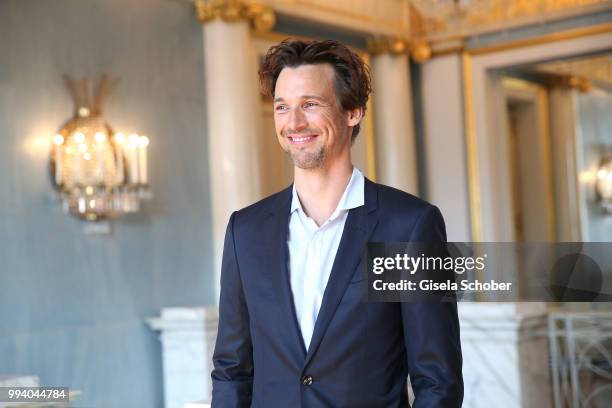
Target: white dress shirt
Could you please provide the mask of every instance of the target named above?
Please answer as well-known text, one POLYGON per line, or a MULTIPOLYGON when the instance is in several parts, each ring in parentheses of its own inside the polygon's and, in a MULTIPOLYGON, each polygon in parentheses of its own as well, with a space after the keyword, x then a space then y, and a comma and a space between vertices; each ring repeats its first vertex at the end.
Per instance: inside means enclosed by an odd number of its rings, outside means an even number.
POLYGON ((290 283, 295 305, 296 314, 300 326, 306 349, 309 347, 315 324, 321 305, 324 293, 339 245, 349 210, 364 205, 364 175, 354 166, 351 178, 336 208, 328 220, 318 227, 313 219, 304 214, 294 183, 290 214, 288 238, 290 283))

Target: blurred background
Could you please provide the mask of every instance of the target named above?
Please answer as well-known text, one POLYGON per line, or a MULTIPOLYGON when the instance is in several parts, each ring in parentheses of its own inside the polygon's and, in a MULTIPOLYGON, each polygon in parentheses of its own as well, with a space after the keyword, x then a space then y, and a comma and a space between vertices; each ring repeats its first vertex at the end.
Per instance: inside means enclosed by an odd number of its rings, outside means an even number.
MULTIPOLYGON (((445 218, 449 241, 518 242, 612 242, 612 1, 595 0, 111 0, 0 0, 0 385, 68 386, 74 395, 73 407, 204 407, 210 396, 211 355, 216 331, 219 272, 222 240, 230 213, 291 184, 292 165, 276 143, 271 102, 258 93, 257 68, 269 47, 286 38, 337 39, 353 47, 370 65, 374 90, 360 135, 352 149, 353 162, 372 180, 408 191, 439 206, 445 218)), ((467 407, 612 407, 612 313, 606 303, 506 303, 464 303, 460 305, 467 407)))

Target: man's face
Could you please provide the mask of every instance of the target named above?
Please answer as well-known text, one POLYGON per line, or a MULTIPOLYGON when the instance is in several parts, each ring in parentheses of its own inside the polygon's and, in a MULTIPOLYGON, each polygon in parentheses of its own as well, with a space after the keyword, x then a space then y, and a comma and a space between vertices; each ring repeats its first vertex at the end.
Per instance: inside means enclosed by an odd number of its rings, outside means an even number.
POLYGON ((293 68, 287 67, 282 70, 276 82, 274 105, 274 115, 276 131, 280 145, 291 157, 295 166, 304 169, 310 169, 329 164, 334 160, 350 160, 350 134, 353 126, 357 124, 361 117, 361 110, 345 111, 341 108, 335 93, 334 82, 335 74, 332 66, 328 64, 317 64, 315 65, 303 65, 293 68))

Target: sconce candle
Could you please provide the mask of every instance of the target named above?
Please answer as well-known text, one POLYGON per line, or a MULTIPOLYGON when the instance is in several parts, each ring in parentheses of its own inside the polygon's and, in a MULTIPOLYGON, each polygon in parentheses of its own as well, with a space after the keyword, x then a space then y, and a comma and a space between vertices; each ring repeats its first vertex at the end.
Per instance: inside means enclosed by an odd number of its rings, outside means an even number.
POLYGON ((124 183, 125 178, 124 169, 124 149, 125 137, 122 133, 118 133, 114 135, 114 140, 116 144, 116 160, 117 176, 116 183, 120 185, 124 183))
POLYGON ((612 157, 603 160, 597 172, 597 177, 596 186, 598 195, 602 207, 607 213, 612 213, 612 157))
POLYGON ((127 148, 127 155, 129 163, 129 175, 130 183, 134 185, 139 184, 139 176, 138 172, 139 168, 138 159, 138 154, 137 150, 139 142, 139 136, 136 134, 131 134, 128 139, 127 148))
POLYGON ((147 164, 147 148, 149 143, 149 139, 145 136, 140 136, 139 140, 138 149, 139 176, 139 180, 140 184, 146 185, 148 183, 147 164))
POLYGON ((55 183, 60 186, 62 175, 61 173, 62 169, 62 159, 63 153, 62 144, 64 143, 64 139, 62 135, 58 134, 54 137, 55 162, 55 183))

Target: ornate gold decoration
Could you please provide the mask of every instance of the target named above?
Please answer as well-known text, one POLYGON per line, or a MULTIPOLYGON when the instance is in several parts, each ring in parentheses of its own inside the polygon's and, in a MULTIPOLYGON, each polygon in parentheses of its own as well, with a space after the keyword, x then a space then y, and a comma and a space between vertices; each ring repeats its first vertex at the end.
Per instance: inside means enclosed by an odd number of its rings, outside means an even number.
POLYGON ((429 60, 432 55, 432 51, 430 45, 426 41, 422 40, 416 40, 411 43, 411 48, 410 52, 413 59, 415 61, 418 63, 423 63, 429 60))
POLYGON ((198 18, 203 24, 219 18, 226 22, 249 21, 256 30, 263 31, 269 30, 275 25, 276 17, 273 9, 265 5, 258 3, 246 3, 241 0, 196 0, 195 5, 198 18))
POLYGON ((589 92, 592 88, 592 84, 590 80, 586 78, 577 76, 576 75, 572 75, 567 78, 567 83, 571 88, 575 88, 579 90, 580 92, 584 93, 589 92))
POLYGON ((516 26, 537 23, 549 20, 594 13, 611 9, 609 0, 509 0, 500 1, 480 0, 471 1, 445 0, 410 0, 413 6, 412 10, 418 14, 421 21, 420 25, 411 27, 413 34, 431 37, 442 35, 459 34, 463 36, 474 35, 480 32, 505 29, 516 26))
POLYGON ((409 55, 418 63, 422 63, 430 59, 432 55, 432 51, 431 48, 427 42, 423 40, 416 40, 410 41, 404 38, 396 37, 376 36, 378 37, 370 37, 367 41, 367 51, 374 55, 380 54, 409 55))
POLYGON ((395 37, 391 37, 380 36, 376 37, 372 37, 367 39, 367 48, 368 52, 375 55, 380 54, 388 53, 396 55, 408 54, 410 50, 410 44, 408 40, 403 38, 395 37))
POLYGON ((531 69, 537 73, 541 73, 555 80, 554 85, 569 86, 578 89, 583 92, 588 92, 594 85, 608 87, 612 86, 612 58, 608 55, 592 56, 575 58, 570 60, 553 61, 539 64, 531 69))
POLYGON ((251 14, 253 15, 252 22, 254 28, 259 31, 267 31, 271 30, 274 26, 276 21, 276 16, 274 12, 271 8, 263 6, 253 6, 251 9, 251 14))

